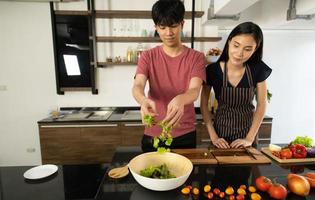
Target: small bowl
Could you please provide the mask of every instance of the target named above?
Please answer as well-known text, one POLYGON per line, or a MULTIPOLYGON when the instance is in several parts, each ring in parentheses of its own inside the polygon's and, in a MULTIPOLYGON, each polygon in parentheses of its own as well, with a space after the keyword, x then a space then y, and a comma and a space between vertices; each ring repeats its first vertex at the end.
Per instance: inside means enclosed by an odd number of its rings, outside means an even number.
POLYGON ((206 56, 206 58, 207 62, 212 63, 218 62, 217 61, 219 57, 220 56, 208 56, 210 55, 206 56))
POLYGON ((144 153, 137 156, 130 161, 128 165, 130 171, 133 176, 138 183, 144 187, 151 190, 158 191, 165 191, 174 189, 184 184, 187 179, 192 171, 193 165, 191 161, 185 157, 181 155, 174 153, 167 152, 167 153, 150 152, 148 153, 144 153), (177 178, 163 179, 157 179, 145 177, 140 175, 140 171, 148 167, 153 166, 158 166, 164 164, 166 164, 171 174, 175 175, 177 178))

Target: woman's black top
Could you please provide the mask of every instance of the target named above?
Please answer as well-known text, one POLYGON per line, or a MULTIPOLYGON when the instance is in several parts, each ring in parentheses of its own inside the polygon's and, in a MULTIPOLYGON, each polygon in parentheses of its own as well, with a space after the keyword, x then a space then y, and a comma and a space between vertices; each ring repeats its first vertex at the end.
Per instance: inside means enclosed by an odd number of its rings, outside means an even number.
MULTIPOLYGON (((219 62, 214 63, 210 64, 206 67, 206 79, 207 83, 206 84, 214 88, 216 99, 219 99, 221 92, 221 88, 223 84, 223 73, 221 68, 219 62)), ((261 82, 267 79, 273 70, 262 61, 259 62, 255 63, 248 63, 248 65, 251 71, 253 79, 254 86, 256 87, 257 83, 261 82)), ((239 88, 249 88, 249 84, 247 77, 245 72, 241 80, 236 87, 239 88)), ((229 82, 228 83, 228 87, 233 87, 229 82)))

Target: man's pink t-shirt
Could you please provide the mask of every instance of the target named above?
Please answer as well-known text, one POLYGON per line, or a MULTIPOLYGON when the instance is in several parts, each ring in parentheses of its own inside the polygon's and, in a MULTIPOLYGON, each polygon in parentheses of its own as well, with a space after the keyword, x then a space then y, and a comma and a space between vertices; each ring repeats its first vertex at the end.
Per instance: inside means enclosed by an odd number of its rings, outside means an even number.
MULTIPOLYGON (((162 46, 158 46, 142 53, 138 63, 136 74, 142 74, 147 77, 149 84, 149 88, 148 97, 155 102, 158 114, 159 115, 155 117, 156 121, 160 121, 164 119, 166 115, 168 103, 176 96, 184 93, 188 90, 190 81, 194 77, 198 77, 204 81, 205 81, 205 65, 206 67, 205 56, 201 53, 185 46, 184 47, 184 51, 179 55, 175 57, 168 56, 164 51, 162 46)), ((172 135, 174 138, 185 134, 195 130, 195 120, 196 122, 194 107, 193 103, 192 103, 184 107, 184 114, 180 121, 180 127, 172 129, 172 135)), ((159 126, 154 126, 151 128, 145 128, 145 134, 151 136, 159 136, 162 130, 159 126)))

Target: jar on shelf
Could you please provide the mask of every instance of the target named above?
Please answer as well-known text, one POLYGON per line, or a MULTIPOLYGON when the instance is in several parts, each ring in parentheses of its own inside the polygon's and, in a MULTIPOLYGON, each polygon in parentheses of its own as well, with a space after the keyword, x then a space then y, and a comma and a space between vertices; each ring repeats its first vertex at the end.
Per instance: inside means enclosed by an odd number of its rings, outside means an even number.
POLYGON ((136 61, 138 61, 139 60, 141 55, 144 50, 144 48, 142 44, 140 43, 139 43, 136 50, 136 61))
POLYGON ((128 47, 127 52, 127 62, 133 62, 134 60, 134 52, 132 48, 130 47, 128 47))

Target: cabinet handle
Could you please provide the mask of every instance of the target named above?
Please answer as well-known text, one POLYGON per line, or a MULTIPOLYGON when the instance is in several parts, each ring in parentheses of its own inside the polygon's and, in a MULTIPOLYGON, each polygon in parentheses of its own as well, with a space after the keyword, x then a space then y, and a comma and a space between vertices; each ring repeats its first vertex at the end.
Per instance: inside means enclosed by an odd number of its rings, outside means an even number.
POLYGON ((271 138, 258 138, 259 141, 266 141, 271 140, 271 138))
POLYGON ((211 139, 201 139, 201 142, 211 142, 211 139))
POLYGON ((39 127, 44 128, 74 128, 89 127, 116 127, 119 125, 117 124, 95 124, 93 125, 43 125, 39 127))
POLYGON ((272 124, 272 122, 263 122, 260 124, 272 124))
POLYGON ((129 127, 142 126, 144 126, 144 124, 140 123, 132 123, 128 124, 124 124, 124 126, 129 127))

